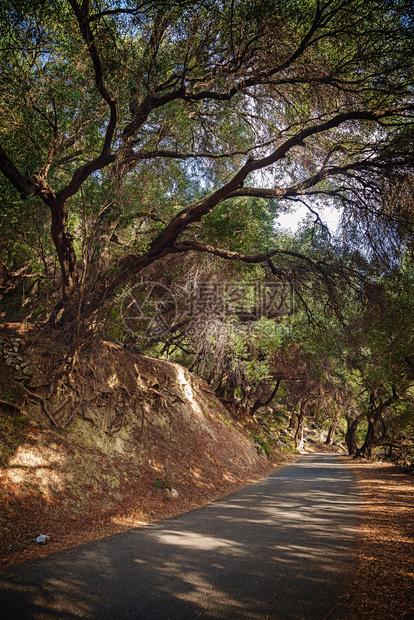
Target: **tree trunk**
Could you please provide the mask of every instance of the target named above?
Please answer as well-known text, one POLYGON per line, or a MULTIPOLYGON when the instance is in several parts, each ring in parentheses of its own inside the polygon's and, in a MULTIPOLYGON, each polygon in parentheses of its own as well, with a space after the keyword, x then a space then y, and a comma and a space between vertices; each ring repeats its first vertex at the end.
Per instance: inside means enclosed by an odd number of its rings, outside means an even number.
POLYGON ((241 403, 242 406, 247 409, 247 407, 251 392, 251 386, 249 385, 244 391, 243 387, 241 388, 242 390, 243 397, 241 403))
POLYGON ((325 443, 327 445, 332 445, 334 440, 335 433, 337 428, 338 423, 337 419, 331 423, 325 443))
POLYGON ((295 448, 302 451, 304 443, 303 431, 305 412, 305 402, 301 402, 297 422, 297 426, 295 434, 295 448))
POLYGON ((281 380, 279 379, 278 379, 274 388, 271 393, 269 397, 266 401, 262 401, 259 399, 257 399, 251 408, 249 413, 252 417, 258 409, 265 406, 269 405, 275 396, 280 385, 281 380))
MULTIPOLYGON (((368 427, 364 443, 361 448, 357 450, 357 456, 366 456, 371 457, 373 447, 375 447, 377 438, 377 424, 386 408, 388 407, 399 398, 393 385, 392 395, 384 402, 381 397, 377 397, 377 390, 373 390, 370 395, 370 399, 367 417, 368 421, 368 427)), ((386 430, 384 424, 384 430, 383 437, 385 434, 386 430)))
POLYGON ((368 415, 368 427, 364 443, 361 448, 357 449, 357 455, 365 457, 366 456, 371 457, 372 452, 372 448, 374 447, 376 436, 376 423, 375 416, 368 415))
MULTIPOLYGON (((68 215, 66 206, 62 200, 59 201, 55 196, 50 196, 45 201, 50 208, 52 217, 51 234, 56 250, 60 266, 62 278, 62 297, 64 305, 68 305, 69 307, 73 304, 78 282, 78 275, 77 260, 74 248, 73 239, 72 235, 68 232, 66 224, 68 215)), ((73 308, 68 311, 73 314, 73 308)))
POLYGON ((352 420, 350 415, 347 412, 346 416, 347 424, 347 429, 345 437, 345 441, 348 449, 348 454, 351 456, 355 455, 357 451, 356 434, 359 425, 365 414, 360 414, 352 420))
POLYGON ((295 434, 295 448, 298 450, 302 450, 304 445, 303 428, 303 419, 299 415, 298 419, 298 423, 297 428, 295 434))

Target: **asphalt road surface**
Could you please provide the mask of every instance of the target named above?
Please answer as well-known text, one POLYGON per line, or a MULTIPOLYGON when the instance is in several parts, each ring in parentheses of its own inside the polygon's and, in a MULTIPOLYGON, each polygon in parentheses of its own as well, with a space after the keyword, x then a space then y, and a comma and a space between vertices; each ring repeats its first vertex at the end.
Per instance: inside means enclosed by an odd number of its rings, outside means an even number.
POLYGON ((0 571, 0 619, 72 619, 76 618, 153 620, 240 619, 315 620, 336 617, 338 603, 346 590, 355 569, 356 536, 360 522, 361 512, 357 484, 351 471, 332 454, 306 455, 293 464, 260 481, 205 507, 183 515, 135 529, 0 571))

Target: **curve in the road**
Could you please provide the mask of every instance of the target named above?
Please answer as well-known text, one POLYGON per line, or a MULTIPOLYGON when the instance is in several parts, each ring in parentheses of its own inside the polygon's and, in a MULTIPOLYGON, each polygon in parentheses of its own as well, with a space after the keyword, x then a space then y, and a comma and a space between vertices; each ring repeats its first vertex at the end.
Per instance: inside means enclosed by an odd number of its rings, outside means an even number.
POLYGON ((328 617, 346 591, 355 566, 356 535, 360 521, 360 501, 357 484, 351 471, 334 455, 317 454, 306 456, 278 472, 219 501, 184 515, 125 532, 40 559, 0 571, 0 618, 42 619, 73 618, 154 620, 237 619, 319 620, 328 617))

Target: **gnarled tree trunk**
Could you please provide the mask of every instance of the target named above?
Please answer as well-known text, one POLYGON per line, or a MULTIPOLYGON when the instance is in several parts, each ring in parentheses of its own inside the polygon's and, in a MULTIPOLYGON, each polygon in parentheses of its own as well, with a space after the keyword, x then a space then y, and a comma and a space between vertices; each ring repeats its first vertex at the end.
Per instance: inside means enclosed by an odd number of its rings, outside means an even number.
POLYGON ((356 434, 358 427, 362 420, 364 416, 362 413, 357 415, 353 420, 348 412, 346 415, 347 425, 347 429, 345 437, 345 441, 348 449, 348 454, 351 456, 355 455, 357 451, 356 434))
POLYGON ((304 443, 303 431, 304 421, 306 409, 306 404, 309 399, 301 401, 299 408, 299 412, 297 422, 297 426, 295 434, 295 448, 302 451, 304 443))
POLYGON ((361 448, 357 449, 356 455, 365 457, 366 456, 371 457, 373 447, 375 447, 377 438, 377 425, 381 418, 382 414, 385 410, 388 407, 400 397, 397 394, 394 385, 393 387, 393 394, 384 402, 377 394, 377 390, 372 390, 370 394, 370 401, 367 415, 368 427, 364 443, 361 448))
POLYGON ((280 385, 281 379, 277 379, 277 380, 276 384, 269 397, 269 398, 264 401, 261 401, 261 398, 257 399, 251 408, 249 412, 252 417, 258 409, 265 406, 269 405, 274 398, 277 392, 280 385))
POLYGON ((338 423, 337 419, 331 423, 331 424, 329 428, 327 437, 325 441, 326 446, 327 445, 332 445, 334 440, 335 435, 338 423))

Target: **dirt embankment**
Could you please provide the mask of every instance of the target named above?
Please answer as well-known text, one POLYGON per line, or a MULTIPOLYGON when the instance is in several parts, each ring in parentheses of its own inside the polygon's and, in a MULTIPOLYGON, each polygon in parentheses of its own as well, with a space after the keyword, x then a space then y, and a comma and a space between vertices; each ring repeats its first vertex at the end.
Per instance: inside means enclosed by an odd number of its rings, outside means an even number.
POLYGON ((99 393, 83 416, 71 417, 70 403, 63 392, 49 403, 47 399, 47 346, 17 326, 7 325, 1 330, 0 381, 0 527, 0 566, 18 562, 196 508, 272 471, 284 460, 280 455, 270 460, 260 453, 251 436, 259 432, 251 420, 233 417, 212 392, 208 385, 182 367, 168 362, 131 354, 115 344, 102 342, 99 352, 99 393), (117 393, 125 397, 125 392, 134 396, 119 414, 117 393), (43 547, 34 542, 39 534, 49 535, 49 543, 43 547), (44 404, 54 417, 60 428, 53 428, 45 413, 44 404), (178 493, 178 498, 170 499, 167 489, 172 486, 178 493), (110 418, 117 415, 121 423, 113 423, 108 432, 110 418), (41 394, 41 399, 29 395, 41 394))

